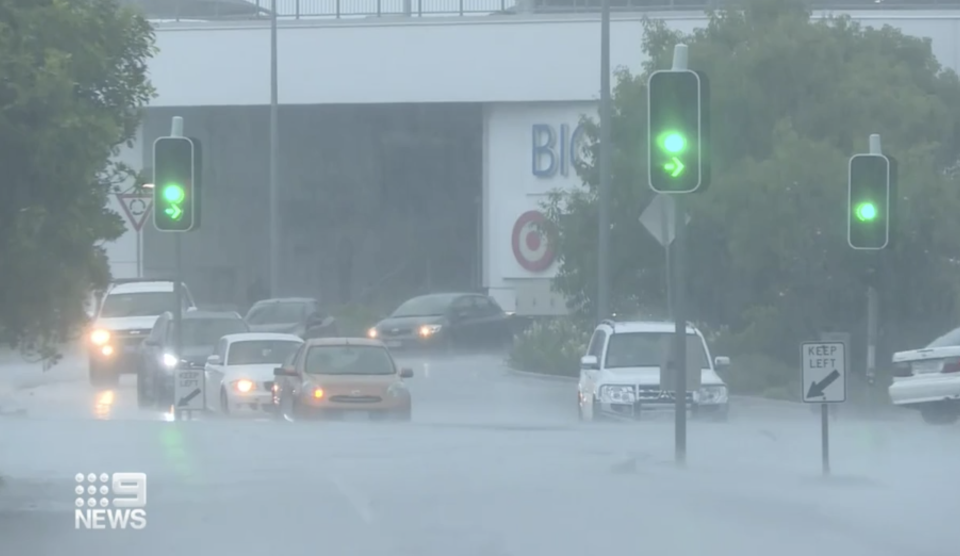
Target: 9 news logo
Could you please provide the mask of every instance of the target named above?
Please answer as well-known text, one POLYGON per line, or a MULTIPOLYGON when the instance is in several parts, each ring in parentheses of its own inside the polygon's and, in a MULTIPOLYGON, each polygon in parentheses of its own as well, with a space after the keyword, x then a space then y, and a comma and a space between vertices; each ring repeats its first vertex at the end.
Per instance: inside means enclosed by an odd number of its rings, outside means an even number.
POLYGON ((141 530, 146 527, 146 507, 147 478, 145 473, 83 474, 79 473, 74 477, 77 484, 74 491, 77 497, 75 501, 75 529, 130 529, 141 530))

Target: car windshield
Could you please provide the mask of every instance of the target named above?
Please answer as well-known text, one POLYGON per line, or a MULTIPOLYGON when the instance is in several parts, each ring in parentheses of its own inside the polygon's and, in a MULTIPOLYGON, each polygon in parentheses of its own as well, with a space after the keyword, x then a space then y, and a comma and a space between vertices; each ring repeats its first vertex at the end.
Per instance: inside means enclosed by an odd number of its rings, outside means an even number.
MULTIPOLYGON (((613 369, 617 368, 640 367, 658 367, 666 360, 664 351, 672 349, 673 333, 661 333, 640 332, 636 333, 616 333, 611 336, 608 342, 604 367, 613 369)), ((699 357, 701 368, 710 368, 709 360, 700 337, 694 334, 687 334, 687 357, 699 357)))
POLYGON ((391 317, 428 316, 443 315, 447 310, 451 303, 456 297, 451 295, 431 295, 413 298, 401 304, 393 313, 391 317))
POLYGON ((158 316, 165 312, 174 310, 176 306, 174 292, 138 292, 136 293, 125 293, 109 294, 104 298, 100 313, 101 318, 138 317, 143 316, 158 316))
POLYGON ((934 348, 943 347, 960 346, 960 328, 951 331, 938 338, 929 344, 926 348, 934 348))
POLYGON ((295 351, 299 348, 302 342, 283 340, 251 340, 233 342, 230 346, 227 358, 227 365, 245 365, 268 364, 280 365, 295 351))
POLYGON ((307 315, 308 307, 308 303, 298 302, 280 302, 270 304, 263 311, 256 307, 251 310, 247 320, 252 324, 260 325, 298 323, 304 320, 307 315))
POLYGON ((193 319, 184 319, 182 324, 183 328, 182 343, 184 347, 193 347, 214 346, 224 335, 247 332, 248 328, 240 318, 195 318, 193 319))
POLYGON ((385 348, 374 346, 339 345, 315 346, 310 348, 305 361, 305 373, 315 375, 390 375, 396 372, 391 356, 385 348))

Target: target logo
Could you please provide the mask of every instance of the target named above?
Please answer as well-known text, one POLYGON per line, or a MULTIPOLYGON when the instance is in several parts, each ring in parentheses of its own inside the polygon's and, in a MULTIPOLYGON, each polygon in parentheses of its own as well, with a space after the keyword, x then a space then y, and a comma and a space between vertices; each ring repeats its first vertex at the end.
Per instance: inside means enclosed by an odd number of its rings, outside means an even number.
POLYGON ((549 224, 544 215, 537 210, 522 213, 514 225, 512 235, 512 248, 516 260, 521 267, 530 272, 542 272, 548 269, 553 263, 556 257, 554 243, 549 234, 544 233, 544 228, 549 224))

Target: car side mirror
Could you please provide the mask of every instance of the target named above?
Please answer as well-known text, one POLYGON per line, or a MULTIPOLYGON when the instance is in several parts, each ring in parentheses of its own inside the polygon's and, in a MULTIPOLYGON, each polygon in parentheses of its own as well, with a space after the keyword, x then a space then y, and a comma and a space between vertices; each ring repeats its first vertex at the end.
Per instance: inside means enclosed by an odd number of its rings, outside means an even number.
POLYGON ((220 363, 220 359, 219 355, 213 354, 207 357, 206 363, 210 365, 219 365, 220 363))
POLYGON ((400 378, 412 378, 414 375, 413 370, 408 368, 404 368, 400 370, 400 375, 399 373, 400 378))
POLYGON ((590 370, 594 370, 599 368, 599 361, 597 356, 592 355, 582 356, 580 363, 581 363, 581 369, 590 370))
POLYGON ((296 372, 292 369, 284 367, 278 367, 274 369, 274 377, 285 376, 296 376, 296 372))
POLYGON ((723 356, 718 356, 715 358, 714 365, 716 367, 725 367, 730 365, 731 361, 729 357, 723 356))

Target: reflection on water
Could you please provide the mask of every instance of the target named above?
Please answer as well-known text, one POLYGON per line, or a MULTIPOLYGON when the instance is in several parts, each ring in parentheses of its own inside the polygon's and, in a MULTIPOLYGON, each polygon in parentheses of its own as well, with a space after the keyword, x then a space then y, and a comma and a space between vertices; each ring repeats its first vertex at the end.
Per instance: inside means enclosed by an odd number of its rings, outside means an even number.
POLYGON ((115 392, 111 390, 96 393, 96 399, 94 409, 94 416, 98 419, 105 420, 110 418, 115 398, 115 392))

